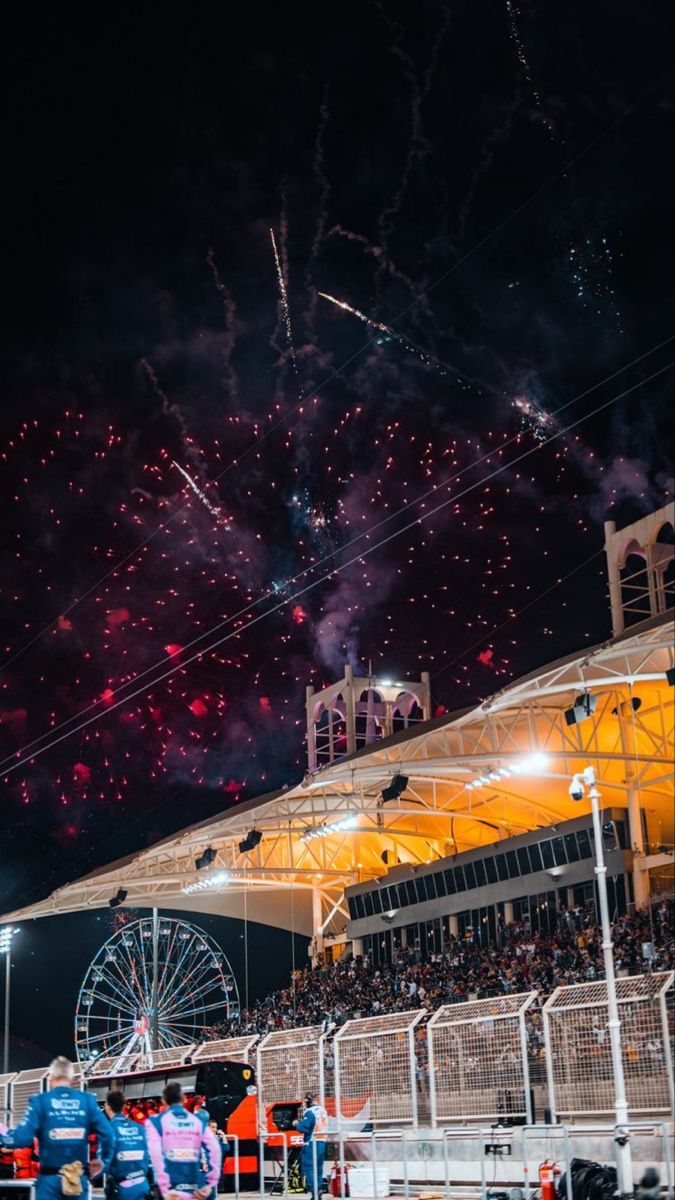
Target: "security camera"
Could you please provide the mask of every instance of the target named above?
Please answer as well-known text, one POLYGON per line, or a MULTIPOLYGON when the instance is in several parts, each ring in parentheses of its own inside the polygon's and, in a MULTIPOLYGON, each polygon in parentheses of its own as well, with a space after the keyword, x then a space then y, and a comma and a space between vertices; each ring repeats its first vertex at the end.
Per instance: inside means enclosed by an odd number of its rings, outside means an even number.
POLYGON ((584 782, 590 787, 593 787, 596 782, 596 775, 595 768, 591 766, 584 768, 583 775, 584 782))
POLYGON ((579 775, 575 775, 569 787, 569 794, 574 801, 578 802, 582 800, 584 796, 584 786, 580 776, 579 775))

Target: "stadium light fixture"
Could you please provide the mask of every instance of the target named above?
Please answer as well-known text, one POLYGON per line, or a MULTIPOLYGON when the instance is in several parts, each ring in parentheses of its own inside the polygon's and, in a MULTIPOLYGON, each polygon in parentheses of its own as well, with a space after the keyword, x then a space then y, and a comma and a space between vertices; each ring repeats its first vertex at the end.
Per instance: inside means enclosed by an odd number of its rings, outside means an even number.
MULTIPOLYGON (((568 792, 574 801, 581 802, 587 793, 591 799, 596 863, 595 869, 600 905, 603 955, 607 989, 608 1025, 615 1096, 615 1106, 617 1133, 620 1127, 626 1127, 629 1119, 621 1041, 621 1028, 618 1009, 615 968, 607 888, 607 869, 604 858, 604 840, 599 803, 601 796, 596 784, 596 769, 590 766, 573 776, 568 792)), ((619 1187, 623 1195, 629 1195, 633 1193, 632 1158, 629 1139, 617 1136, 615 1140, 617 1147, 617 1157, 620 1170, 619 1187)))
POLYGON ((490 768, 484 773, 463 784, 466 790, 477 789, 502 780, 510 776, 524 774, 536 775, 546 770, 548 759, 544 753, 535 752, 500 768, 490 768))
POLYGON ((409 778, 397 772, 393 777, 390 785, 382 790, 381 794, 383 802, 389 802, 398 799, 405 791, 408 785, 409 778))
POLYGON ((577 724, 589 718, 593 715, 597 706, 597 697, 586 692, 576 698, 573 705, 568 709, 564 711, 565 722, 569 726, 577 724))
POLYGON ((239 849, 240 853, 248 853, 254 850, 259 845, 262 840, 262 833, 256 829, 252 829, 239 844, 239 849))
POLYGON ((9 1036, 10 1014, 10 990, 11 968, 11 951, 14 937, 19 931, 17 927, 5 926, 0 929, 0 955, 6 955, 5 982, 5 1003, 4 1028, 3 1071, 5 1075, 9 1075, 9 1036))
POLYGON ((217 857, 217 852, 213 847, 209 846, 195 860, 195 868, 199 871, 207 868, 213 864, 217 857))
POLYGON ((195 893, 216 889, 228 883, 231 879, 230 873, 226 871, 219 871, 211 875, 206 876, 199 880, 187 885, 183 886, 182 890, 183 894, 189 895, 195 893))
POLYGON ((128 893, 125 889, 119 888, 115 895, 109 900, 109 908, 115 908, 119 907, 127 900, 128 893))
POLYGON ((301 836, 301 841, 308 842, 320 838, 324 838, 333 834, 352 829, 356 827, 358 823, 358 816, 352 813, 342 819, 307 829, 301 836))

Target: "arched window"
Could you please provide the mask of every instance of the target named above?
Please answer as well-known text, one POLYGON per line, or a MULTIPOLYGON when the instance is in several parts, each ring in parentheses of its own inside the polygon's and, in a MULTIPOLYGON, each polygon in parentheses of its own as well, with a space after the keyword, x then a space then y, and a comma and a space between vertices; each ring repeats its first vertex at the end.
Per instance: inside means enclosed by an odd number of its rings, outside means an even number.
POLYGON ((376 688, 369 688, 362 691, 356 706, 355 725, 356 748, 358 749, 382 739, 384 732, 382 720, 385 710, 384 698, 376 688))
POLYGON ((393 713, 393 732, 398 732, 420 722, 423 718, 423 712, 416 697, 412 692, 404 691, 397 696, 393 713))
POLYGON ((330 763, 347 752, 347 728, 344 713, 335 704, 331 706, 319 705, 315 714, 314 727, 317 767, 330 763))

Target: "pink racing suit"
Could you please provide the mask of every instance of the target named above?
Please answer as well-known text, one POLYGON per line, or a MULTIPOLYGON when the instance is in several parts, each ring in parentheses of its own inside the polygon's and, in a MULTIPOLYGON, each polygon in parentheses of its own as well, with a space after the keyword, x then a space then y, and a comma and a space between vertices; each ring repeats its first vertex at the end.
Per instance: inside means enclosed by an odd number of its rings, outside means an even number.
POLYGON ((216 1188, 219 1181, 222 1159, 220 1143, 206 1123, 177 1103, 158 1115, 149 1118, 145 1126, 149 1151, 156 1181, 162 1196, 175 1192, 192 1194, 196 1189, 207 1185, 211 1188, 216 1188), (204 1176, 202 1150, 209 1168, 204 1176))

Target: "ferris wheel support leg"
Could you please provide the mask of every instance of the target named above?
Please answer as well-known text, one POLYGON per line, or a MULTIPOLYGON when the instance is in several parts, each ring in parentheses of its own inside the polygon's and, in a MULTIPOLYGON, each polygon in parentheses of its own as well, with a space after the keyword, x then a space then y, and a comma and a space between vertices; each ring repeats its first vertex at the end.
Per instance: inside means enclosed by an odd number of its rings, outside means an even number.
POLYGON ((151 1025, 151 1046, 154 1051, 159 1050, 158 1003, 159 977, 159 911, 156 907, 152 909, 152 1000, 151 1025))

